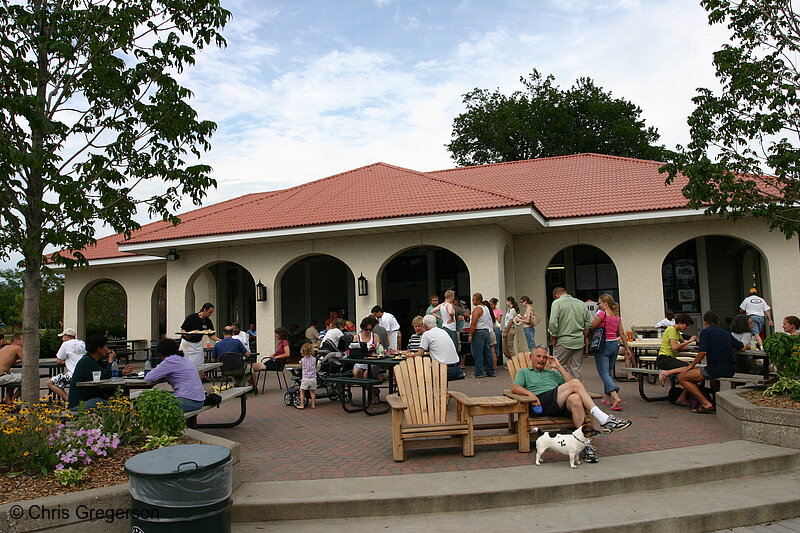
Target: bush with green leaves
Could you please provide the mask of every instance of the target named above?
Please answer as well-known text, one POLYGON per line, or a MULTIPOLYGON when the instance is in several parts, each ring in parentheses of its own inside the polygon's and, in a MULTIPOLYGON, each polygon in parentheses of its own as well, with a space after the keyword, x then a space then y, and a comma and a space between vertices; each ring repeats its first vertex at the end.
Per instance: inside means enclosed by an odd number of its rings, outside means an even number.
POLYGON ((769 357, 771 363, 775 365, 778 375, 782 377, 795 378, 800 378, 800 335, 790 335, 781 332, 770 335, 764 342, 764 351, 769 357))
POLYGON ((137 399, 135 405, 140 417, 140 423, 147 433, 151 435, 161 435, 180 436, 186 425, 184 415, 177 405, 173 393, 160 389, 151 389, 143 392, 137 399))
POLYGON ((55 471, 54 474, 57 480, 64 486, 72 486, 82 481, 84 477, 89 471, 91 467, 77 468, 71 467, 55 471))

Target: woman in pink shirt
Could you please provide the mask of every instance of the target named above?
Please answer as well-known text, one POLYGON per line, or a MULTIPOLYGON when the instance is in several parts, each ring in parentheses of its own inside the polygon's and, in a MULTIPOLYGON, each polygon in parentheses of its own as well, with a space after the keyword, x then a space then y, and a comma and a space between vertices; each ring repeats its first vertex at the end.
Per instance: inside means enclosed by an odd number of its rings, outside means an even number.
POLYGON ((592 330, 601 327, 605 328, 605 342, 594 354, 597 371, 604 384, 604 397, 600 402, 611 406, 612 410, 617 411, 622 410, 618 387, 613 380, 612 373, 619 351, 619 341, 622 340, 627 355, 632 356, 631 350, 628 346, 626 337, 619 314, 619 306, 610 294, 602 294, 599 299, 599 310, 591 326, 592 330))

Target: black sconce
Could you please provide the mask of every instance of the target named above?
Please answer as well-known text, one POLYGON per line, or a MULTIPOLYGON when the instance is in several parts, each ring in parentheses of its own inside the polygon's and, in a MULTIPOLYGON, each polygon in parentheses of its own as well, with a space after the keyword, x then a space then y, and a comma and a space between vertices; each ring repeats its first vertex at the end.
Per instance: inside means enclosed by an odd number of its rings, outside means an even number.
POLYGON ((177 261, 180 257, 180 256, 176 249, 172 248, 174 249, 170 249, 165 258, 167 262, 172 262, 177 261))
POLYGON ((260 280, 256 285, 256 300, 260 302, 267 301, 267 288, 260 280))
POLYGON ((367 279, 363 275, 363 271, 357 280, 358 282, 358 296, 368 296, 368 283, 367 279))

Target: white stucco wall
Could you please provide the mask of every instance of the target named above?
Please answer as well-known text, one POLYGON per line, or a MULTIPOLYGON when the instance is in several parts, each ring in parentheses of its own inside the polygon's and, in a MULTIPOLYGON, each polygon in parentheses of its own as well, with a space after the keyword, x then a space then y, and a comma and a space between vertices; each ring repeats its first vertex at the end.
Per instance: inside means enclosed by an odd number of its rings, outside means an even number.
MULTIPOLYGON (((146 263, 133 266, 115 266, 93 267, 66 272, 64 295, 65 300, 64 313, 64 327, 75 327, 81 338, 85 338, 86 331, 84 302, 86 292, 99 281, 108 280, 116 282, 124 289, 127 299, 127 336, 131 339, 148 339, 152 338, 153 314, 154 310, 152 304, 153 293, 162 277, 166 274, 166 263, 146 263)), ((168 311, 171 303, 168 299, 168 311)))
MULTIPOLYGON (((625 324, 653 324, 662 317, 661 265, 666 255, 681 242, 703 235, 723 235, 745 240, 760 250, 766 259, 768 287, 765 296, 772 305, 778 318, 798 312, 796 295, 800 293, 797 271, 799 255, 797 240, 788 241, 779 233, 770 233, 763 224, 755 220, 733 222, 703 219, 695 222, 673 222, 600 229, 550 230, 536 234, 512 236, 498 226, 481 226, 452 229, 427 228, 423 230, 337 238, 325 238, 267 244, 182 250, 180 260, 170 263, 91 268, 68 273, 65 289, 65 325, 81 324, 79 297, 86 287, 100 279, 111 279, 121 284, 128 295, 128 337, 149 338, 151 333, 152 292, 161 277, 167 275, 167 332, 175 332, 188 313, 205 301, 216 303, 216 287, 206 268, 214 263, 232 261, 247 269, 257 283, 260 279, 268 288, 268 301, 256 303, 259 350, 264 354, 275 348, 272 332, 280 322, 281 305, 280 280, 283 272, 299 259, 316 254, 330 255, 344 262, 356 278, 362 273, 369 281, 369 295, 356 298, 355 317, 365 317, 373 306, 381 302, 380 276, 387 263, 398 254, 412 247, 436 246, 450 250, 464 261, 469 271, 471 292, 480 291, 487 298, 496 297, 503 302, 506 295, 530 295, 537 311, 544 311, 546 266, 556 253, 568 246, 586 244, 601 248, 614 262, 618 271, 620 296, 625 324)), ((537 342, 545 343, 545 324, 537 327, 537 342)))
MULTIPOLYGON (((741 239, 748 242, 760 251, 766 260, 767 271, 765 277, 767 288, 764 295, 771 304, 779 321, 784 315, 797 313, 797 296, 800 292, 800 281, 797 274, 800 257, 797 238, 788 241, 779 232, 769 232, 765 224, 753 219, 742 220, 735 223, 721 220, 705 219, 693 222, 630 226, 622 228, 582 229, 549 232, 545 234, 517 236, 514 240, 517 278, 517 295, 528 294, 534 301, 534 310, 547 311, 543 306, 546 301, 545 276, 546 267, 555 254, 567 247, 575 245, 590 245, 600 248, 612 259, 618 271, 619 293, 624 325, 652 325, 663 317, 663 295, 661 277, 661 269, 664 258, 677 245, 700 236, 720 235, 741 239)), ((542 323, 536 330, 536 341, 543 344, 546 340, 546 328, 542 323)))

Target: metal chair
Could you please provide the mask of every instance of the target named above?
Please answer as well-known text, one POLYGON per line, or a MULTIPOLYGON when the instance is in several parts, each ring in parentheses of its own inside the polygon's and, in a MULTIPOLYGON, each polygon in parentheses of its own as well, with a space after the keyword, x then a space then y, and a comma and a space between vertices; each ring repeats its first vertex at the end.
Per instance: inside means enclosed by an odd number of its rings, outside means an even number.
POLYGON ((222 363, 221 373, 223 381, 233 381, 234 386, 245 386, 249 378, 252 374, 247 372, 247 363, 240 353, 234 352, 225 352, 217 360, 222 363))
MULTIPOLYGON (((281 377, 283 378, 283 382, 287 390, 289 388, 288 384, 288 380, 284 373, 285 360, 279 360, 280 368, 276 369, 271 369, 259 370, 254 374, 259 374, 264 373, 264 379, 262 385, 261 391, 263 394, 266 384, 266 373, 270 372, 274 372, 280 389, 283 390, 284 387, 281 383, 281 377)), ((272 359, 265 357, 261 359, 261 363, 265 364, 272 359)), ((259 377, 257 376, 255 380, 255 383, 257 387, 259 377)))

